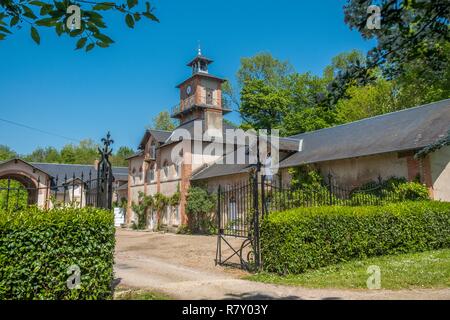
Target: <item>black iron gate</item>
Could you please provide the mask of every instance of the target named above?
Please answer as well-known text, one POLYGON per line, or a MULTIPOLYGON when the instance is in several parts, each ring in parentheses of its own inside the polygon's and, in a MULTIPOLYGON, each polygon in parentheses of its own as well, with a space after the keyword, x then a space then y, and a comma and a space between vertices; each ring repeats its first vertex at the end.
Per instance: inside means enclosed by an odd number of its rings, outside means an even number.
POLYGON ((219 186, 217 194, 217 226, 218 234, 216 256, 216 264, 223 265, 237 266, 250 271, 254 271, 259 270, 261 266, 260 239, 260 221, 264 216, 264 206, 261 205, 264 201, 264 176, 258 177, 255 173, 249 181, 226 187, 219 186))
POLYGON ((250 271, 260 270, 263 263, 260 247, 260 225, 264 218, 271 212, 283 211, 300 207, 311 207, 337 205, 344 206, 379 205, 399 201, 394 192, 389 192, 383 189, 384 183, 380 177, 377 183, 363 187, 347 186, 338 186, 333 183, 331 174, 328 175, 328 182, 308 187, 293 188, 289 181, 283 185, 281 180, 275 176, 268 177, 253 172, 249 181, 225 187, 219 187, 217 201, 217 226, 218 234, 216 256, 216 264, 237 266, 250 271))

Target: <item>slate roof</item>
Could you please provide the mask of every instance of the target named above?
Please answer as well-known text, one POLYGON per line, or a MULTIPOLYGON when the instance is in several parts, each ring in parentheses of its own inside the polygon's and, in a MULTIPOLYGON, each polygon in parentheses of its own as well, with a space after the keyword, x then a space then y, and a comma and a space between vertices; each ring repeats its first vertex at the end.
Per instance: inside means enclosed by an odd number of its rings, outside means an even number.
POLYGON ((128 183, 126 183, 122 185, 115 190, 118 191, 128 190, 128 183))
MULTIPOLYGON (((292 136, 287 138, 280 138, 280 150, 291 151, 296 151, 302 139, 302 152, 296 152, 280 161, 280 168, 292 167, 304 164, 357 157, 382 153, 420 149, 434 142, 445 135, 450 128, 450 99, 365 119, 342 125, 292 136)), ((192 180, 199 180, 228 175, 236 174, 250 171, 251 165, 228 165, 215 163, 193 174, 192 180)))
POLYGON ((172 131, 166 131, 160 130, 148 129, 149 133, 160 143, 164 143, 169 138, 172 133, 172 131))
MULTIPOLYGON (((163 144, 169 138, 172 133, 172 131, 159 130, 153 129, 146 129, 146 130, 143 137, 140 142, 139 147, 141 150, 145 148, 145 145, 151 135, 154 136, 154 137, 159 144, 163 144)), ((131 157, 133 157, 139 154, 136 154, 131 157)))
POLYGON ((209 166, 193 175, 194 176, 190 179, 194 181, 211 178, 236 174, 249 172, 252 167, 247 164, 239 164, 241 165, 233 164, 214 164, 209 166))
POLYGON ((124 159, 127 160, 137 157, 141 156, 145 153, 143 152, 145 151, 141 150, 137 152, 130 156, 126 158, 124 159))
POLYGON ((296 166, 304 164, 350 158, 390 152, 420 149, 434 142, 447 133, 450 127, 450 98, 441 101, 361 120, 355 122, 292 136, 289 138, 298 139, 303 139, 303 151, 294 154, 280 163, 280 168, 296 166))

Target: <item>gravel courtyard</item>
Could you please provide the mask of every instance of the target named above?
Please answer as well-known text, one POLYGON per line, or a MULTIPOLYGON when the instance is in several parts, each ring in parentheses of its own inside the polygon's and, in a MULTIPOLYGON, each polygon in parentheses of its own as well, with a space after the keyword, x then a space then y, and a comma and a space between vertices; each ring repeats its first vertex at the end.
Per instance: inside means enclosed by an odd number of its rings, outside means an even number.
POLYGON ((266 284, 241 279, 246 273, 240 270, 215 266, 216 242, 218 238, 211 236, 195 236, 132 231, 118 228, 116 234, 115 274, 118 285, 122 288, 154 290, 168 295, 176 299, 450 299, 450 289, 432 290, 434 289, 393 291, 383 290, 351 290, 329 289, 314 289, 266 284))

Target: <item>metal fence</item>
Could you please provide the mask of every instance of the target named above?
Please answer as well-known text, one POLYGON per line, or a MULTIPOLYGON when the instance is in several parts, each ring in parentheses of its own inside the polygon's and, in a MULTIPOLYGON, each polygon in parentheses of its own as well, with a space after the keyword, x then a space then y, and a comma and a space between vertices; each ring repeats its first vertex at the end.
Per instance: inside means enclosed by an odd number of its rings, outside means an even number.
POLYGON ((390 202, 400 201, 396 194, 386 189, 380 178, 378 182, 364 187, 350 186, 339 186, 334 183, 331 175, 328 175, 328 183, 319 183, 296 188, 289 184, 283 184, 278 180, 262 176, 258 181, 253 176, 249 181, 223 187, 219 187, 217 194, 217 222, 218 238, 216 256, 216 263, 222 265, 227 264, 234 259, 233 265, 237 264, 248 270, 257 269, 260 264, 259 247, 259 225, 266 215, 272 212, 281 211, 302 207, 335 206, 348 206, 381 205, 390 202), (226 237, 240 238, 243 241, 233 245, 226 237), (232 252, 228 256, 223 254, 224 248, 232 252))
POLYGON ((51 209, 56 207, 67 206, 81 207, 90 206, 108 209, 112 209, 113 185, 113 178, 112 168, 109 158, 112 153, 111 145, 113 141, 109 132, 102 140, 103 147, 98 149, 100 158, 97 170, 94 172, 90 171, 86 176, 83 171, 79 176, 74 173, 70 176, 66 175, 62 178, 58 176, 52 177, 50 181, 41 181, 39 176, 36 181, 29 178, 19 177, 20 175, 11 174, 0 180, 0 209, 11 210, 18 210, 30 205, 36 205, 42 208, 51 209))
POLYGON ((31 205, 36 205, 42 208, 49 209, 57 207, 68 206, 80 207, 91 206, 95 207, 98 206, 98 181, 96 173, 89 172, 86 178, 83 173, 79 177, 74 174, 69 178, 67 175, 60 179, 57 175, 48 185, 43 186, 39 178, 36 182, 36 186, 26 186, 12 178, 8 178, 0 180, 0 208, 7 210, 19 210, 31 205))

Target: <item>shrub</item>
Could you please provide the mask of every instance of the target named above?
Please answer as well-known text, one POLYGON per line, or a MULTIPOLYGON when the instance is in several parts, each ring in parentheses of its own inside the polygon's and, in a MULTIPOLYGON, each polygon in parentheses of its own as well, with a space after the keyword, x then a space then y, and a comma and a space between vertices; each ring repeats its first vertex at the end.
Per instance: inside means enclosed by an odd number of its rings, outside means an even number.
POLYGON ((281 273, 301 273, 308 269, 314 269, 324 266, 354 259, 360 259, 373 256, 415 252, 450 247, 450 203, 426 201, 417 202, 404 202, 382 206, 352 207, 336 206, 305 208, 299 208, 283 212, 273 213, 264 220, 261 227, 261 247, 264 267, 267 271, 281 273))
POLYGON ((396 187, 394 192, 397 197, 400 201, 409 200, 428 200, 429 198, 429 193, 427 188, 425 185, 415 182, 409 182, 407 183, 401 184, 396 187))
POLYGON ((151 208, 155 206, 156 199, 150 195, 146 195, 142 192, 138 192, 138 202, 137 204, 133 202, 131 206, 137 217, 137 222, 135 221, 133 222, 132 227, 135 230, 144 230, 147 226, 148 212, 151 208))
POLYGON ((210 194, 204 189, 200 187, 193 187, 193 186, 189 188, 187 198, 186 210, 189 217, 188 223, 190 228, 192 232, 212 233, 215 231, 214 218, 214 210, 216 202, 214 196, 210 194))
POLYGON ((112 297, 113 261, 115 241, 114 235, 115 231, 113 214, 109 211, 92 208, 65 208, 46 211, 31 207, 22 211, 12 212, 0 211, 0 299, 108 299, 112 297), (74 265, 79 266, 81 273, 80 289, 68 289, 67 282, 71 275, 67 269, 74 265))
MULTIPOLYGON (((427 187, 419 182, 409 182, 404 178, 392 177, 384 181, 378 182, 372 181, 363 185, 351 191, 351 198, 358 198, 363 201, 356 200, 355 204, 370 204, 373 202, 364 202, 364 195, 370 195, 378 197, 380 201, 391 201, 389 202, 412 200, 428 200, 430 199, 427 187)), ((376 200, 375 198, 368 200, 376 200)))
POLYGON ((27 207, 28 203, 28 192, 26 188, 19 182, 14 180, 10 180, 8 184, 8 179, 0 179, 0 209, 7 208, 21 209, 27 207))

